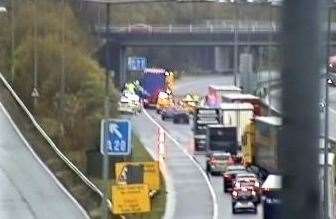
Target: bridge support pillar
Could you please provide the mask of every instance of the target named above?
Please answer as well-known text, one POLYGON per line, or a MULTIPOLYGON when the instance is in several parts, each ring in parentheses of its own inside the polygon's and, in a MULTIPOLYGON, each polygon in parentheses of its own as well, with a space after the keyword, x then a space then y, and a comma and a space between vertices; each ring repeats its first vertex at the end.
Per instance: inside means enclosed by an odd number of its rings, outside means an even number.
POLYGON ((119 86, 121 86, 125 83, 127 82, 127 77, 126 73, 127 69, 127 63, 126 48, 125 46, 121 46, 119 49, 119 70, 118 68, 119 76, 119 86))
POLYGON ((222 73, 227 72, 231 72, 232 70, 232 63, 231 52, 230 47, 215 47, 214 50, 214 68, 215 72, 222 73))

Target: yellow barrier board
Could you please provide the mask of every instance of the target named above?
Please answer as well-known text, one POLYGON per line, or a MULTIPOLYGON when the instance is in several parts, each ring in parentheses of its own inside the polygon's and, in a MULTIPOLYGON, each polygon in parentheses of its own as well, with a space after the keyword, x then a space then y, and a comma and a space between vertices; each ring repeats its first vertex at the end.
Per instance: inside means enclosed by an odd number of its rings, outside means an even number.
POLYGON ((122 183, 123 181, 122 177, 122 173, 127 165, 143 165, 144 167, 144 184, 148 185, 149 190, 158 190, 160 189, 160 185, 159 164, 158 162, 119 162, 121 163, 116 163, 115 170, 115 174, 117 177, 117 183, 122 183))
POLYGON ((116 185, 112 186, 112 203, 113 207, 112 209, 114 214, 120 214, 143 213, 151 211, 149 192, 148 186, 144 184, 133 184, 129 185, 116 185))

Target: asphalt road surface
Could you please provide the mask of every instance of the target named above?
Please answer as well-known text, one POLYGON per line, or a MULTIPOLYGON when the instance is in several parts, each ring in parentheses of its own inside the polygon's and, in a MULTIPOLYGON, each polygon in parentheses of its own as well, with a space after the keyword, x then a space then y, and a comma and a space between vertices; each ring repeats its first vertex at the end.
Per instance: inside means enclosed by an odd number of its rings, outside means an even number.
POLYGON ((40 163, 29 149, 24 139, 22 139, 8 118, 0 102, 0 187, 0 219, 52 219, 57 219, 61 218, 68 219, 77 219, 88 218, 86 212, 64 192, 63 188, 59 185, 44 167, 40 163))
MULTIPOLYGON (((233 85, 233 76, 211 76, 209 77, 196 77, 198 78, 190 77, 182 78, 178 83, 176 87, 176 92, 178 95, 182 95, 192 91, 196 91, 199 95, 205 95, 207 92, 209 84, 224 85, 233 85)), ((262 218, 262 209, 260 205, 258 208, 258 213, 257 215, 245 213, 233 215, 231 209, 231 195, 223 193, 223 180, 221 176, 209 176, 212 185, 216 193, 218 204, 218 218, 223 219, 228 219, 232 218, 239 219, 253 219, 262 218)), ((161 121, 159 117, 153 111, 151 114, 167 131, 182 145, 187 149, 190 154, 194 154, 193 147, 193 133, 191 129, 192 123, 189 125, 176 125, 169 121, 165 122, 161 121)), ((204 155, 193 155, 195 158, 203 168, 205 171, 205 166, 206 158, 204 155)))
MULTIPOLYGON (((213 214, 212 210, 214 204, 218 204, 218 218, 223 219, 258 219, 262 217, 262 210, 259 205, 257 215, 253 214, 241 214, 233 215, 231 209, 231 195, 223 193, 222 177, 218 176, 208 176, 212 187, 215 193, 215 202, 212 201, 211 193, 204 179, 205 161, 206 159, 204 155, 194 155, 193 150, 193 134, 191 129, 191 125, 175 125, 169 121, 163 122, 154 110, 149 110, 145 118, 143 114, 132 117, 132 122, 142 141, 147 145, 152 145, 155 140, 155 135, 157 127, 153 127, 153 120, 164 128, 174 140, 173 143, 170 139, 166 144, 167 149, 168 173, 172 175, 172 180, 175 190, 175 208, 174 218, 211 218, 213 214), (177 151, 177 144, 185 150, 185 152, 192 156, 202 169, 203 175, 197 169, 195 164, 191 163, 181 151, 179 148, 177 151), (186 191, 179 196, 180 191, 186 191), (199 211, 202 215, 198 215, 199 211), (174 174, 175 171, 179 174, 174 174)), ((206 95, 209 84, 226 85, 230 85, 234 82, 232 76, 215 76, 211 75, 210 77, 186 77, 181 79, 176 86, 176 94, 181 95, 195 91, 199 94, 206 95)), ((153 156, 157 156, 154 148, 153 156)))

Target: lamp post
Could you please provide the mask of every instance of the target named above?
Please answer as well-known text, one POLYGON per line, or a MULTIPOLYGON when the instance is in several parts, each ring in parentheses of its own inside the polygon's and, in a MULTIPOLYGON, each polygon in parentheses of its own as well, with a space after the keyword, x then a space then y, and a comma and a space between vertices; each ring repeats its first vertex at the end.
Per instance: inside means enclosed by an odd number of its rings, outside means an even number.
POLYGON ((234 61, 233 65, 234 77, 234 85, 237 86, 238 84, 238 55, 239 51, 238 42, 238 37, 239 17, 238 4, 235 0, 234 5, 234 12, 235 10, 234 17, 234 56, 233 61, 234 61))
POLYGON ((61 0, 62 20, 61 19, 62 24, 61 29, 61 45, 62 43, 61 50, 61 67, 60 94, 60 126, 61 130, 60 133, 60 137, 63 138, 64 134, 64 116, 65 96, 65 82, 66 84, 65 77, 65 0, 61 0))
POLYGON ((329 178, 328 174, 329 164, 329 158, 328 160, 329 150, 328 146, 329 138, 329 91, 328 78, 329 70, 328 72, 329 66, 330 45, 331 19, 333 7, 331 4, 332 4, 329 0, 328 2, 327 9, 328 10, 327 31, 326 55, 326 79, 324 85, 325 83, 325 111, 324 132, 324 156, 323 175, 324 179, 323 180, 323 214, 324 219, 329 219, 329 178))
POLYGON ((15 74, 15 57, 14 53, 15 49, 15 15, 14 9, 15 5, 14 4, 14 0, 11 0, 11 78, 12 86, 14 86, 15 74))
POLYGON ((34 0, 33 4, 33 63, 33 88, 31 96, 32 96, 33 100, 33 110, 36 114, 37 100, 39 96, 38 89, 38 65, 37 67, 38 62, 37 39, 37 19, 36 8, 37 0, 34 0))

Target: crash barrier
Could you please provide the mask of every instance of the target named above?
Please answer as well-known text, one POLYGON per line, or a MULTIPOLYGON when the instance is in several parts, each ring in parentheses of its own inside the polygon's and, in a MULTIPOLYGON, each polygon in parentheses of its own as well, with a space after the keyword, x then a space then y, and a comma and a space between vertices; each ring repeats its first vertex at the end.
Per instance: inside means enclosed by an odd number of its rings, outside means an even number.
MULTIPOLYGON (((282 84, 281 83, 281 79, 273 79, 275 80, 264 81, 260 82, 258 87, 261 88, 263 87, 264 88, 268 90, 278 89, 281 88, 282 84)), ((266 100, 264 96, 262 99, 262 103, 266 106, 268 106, 271 112, 271 115, 281 117, 281 113, 282 114, 280 110, 275 108, 274 106, 269 106, 269 104, 266 100)), ((329 136, 328 139, 329 148, 332 150, 335 150, 336 148, 336 139, 332 137, 329 136)), ((320 140, 324 141, 324 136, 322 133, 319 137, 320 140)), ((320 143, 323 145, 325 144, 320 143)))
MULTIPOLYGON (((41 127, 22 101, 9 84, 0 72, 1 87, 0 85, 0 100, 6 108, 12 118, 21 132, 32 148, 39 157, 54 175, 88 213, 91 218, 99 218, 99 208, 103 198, 103 193, 67 158, 55 144, 41 127)), ((106 200, 108 205, 112 210, 112 204, 110 200, 106 200)))

